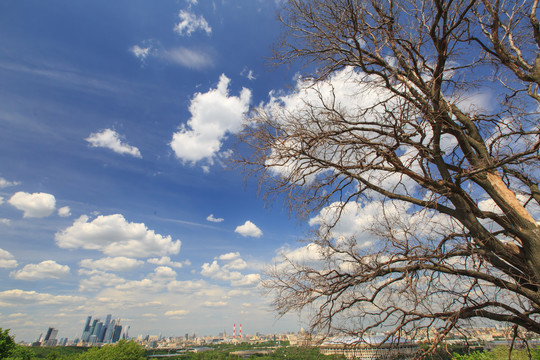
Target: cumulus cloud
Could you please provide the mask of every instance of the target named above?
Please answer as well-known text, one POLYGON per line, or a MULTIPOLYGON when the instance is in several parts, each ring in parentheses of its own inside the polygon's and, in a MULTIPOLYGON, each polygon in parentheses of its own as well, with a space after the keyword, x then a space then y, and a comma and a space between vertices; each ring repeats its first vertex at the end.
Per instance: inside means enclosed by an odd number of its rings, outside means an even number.
POLYGON ((257 284, 260 280, 260 274, 249 274, 245 275, 238 271, 247 268, 247 263, 241 258, 239 253, 236 252, 224 254, 218 257, 211 263, 204 263, 201 268, 201 275, 220 281, 226 281, 230 282, 231 286, 252 286, 257 284), (219 261, 225 262, 220 266, 219 261))
POLYGON ((208 287, 208 284, 204 280, 190 281, 180 281, 174 280, 167 284, 168 290, 172 292, 193 294, 196 291, 201 290, 208 287))
MULTIPOLYGON (((377 201, 364 204, 355 202, 351 202, 344 204, 340 202, 335 202, 324 208, 315 216, 308 221, 311 226, 317 226, 324 231, 329 231, 334 238, 349 238, 354 237, 358 245, 368 246, 372 244, 374 238, 369 230, 384 211, 392 211, 391 207, 385 209, 383 203, 377 201)), ((406 211, 406 209, 401 210, 406 211)))
POLYGON ((58 209, 58 215, 61 217, 67 217, 71 216, 71 210, 69 206, 65 206, 58 209))
POLYGON ((229 134, 235 134, 241 130, 243 115, 248 111, 251 95, 251 91, 243 87, 239 97, 229 95, 228 87, 231 80, 222 74, 216 89, 211 89, 205 93, 197 93, 191 101, 189 108, 191 116, 186 125, 182 125, 178 131, 174 133, 170 145, 178 159, 193 164, 204 159, 213 165, 213 160, 220 150, 223 142, 229 134))
POLYGON ((243 236, 244 237, 255 237, 257 238, 262 236, 263 234, 262 232, 255 224, 248 220, 244 224, 237 227, 236 226, 235 232, 243 236))
POLYGON ((80 276, 88 276, 85 278, 81 278, 79 285, 79 291, 97 291, 102 289, 105 287, 113 287, 117 286, 126 282, 126 280, 118 276, 118 275, 99 270, 91 269, 93 270, 84 269, 80 269, 78 272, 80 276))
POLYGON ((212 30, 205 18, 202 16, 197 16, 190 12, 185 10, 181 10, 178 15, 180 19, 179 23, 175 25, 174 29, 179 35, 184 36, 190 36, 193 32, 197 30, 201 30, 205 31, 207 35, 211 34, 212 30))
POLYGON ((176 277, 177 275, 175 271, 169 267, 163 266, 155 268, 153 273, 148 274, 147 277, 139 281, 128 281, 115 287, 117 290, 128 291, 153 293, 158 292, 167 287, 171 283, 176 281, 176 277))
POLYGON ((240 258, 240 253, 238 252, 232 252, 224 254, 223 254, 217 257, 217 259, 222 260, 229 261, 234 260, 240 258))
POLYGON ((222 218, 215 218, 213 214, 211 214, 205 219, 208 221, 218 223, 222 222, 225 220, 222 218))
POLYGON ((44 193, 35 193, 17 192, 7 201, 19 210, 24 211, 23 217, 28 218, 40 218, 49 216, 55 210, 56 200, 52 194, 44 193))
POLYGON ((37 264, 28 264, 24 266, 21 270, 11 272, 10 275, 11 277, 19 280, 32 281, 46 279, 58 279, 69 275, 70 271, 69 266, 65 265, 61 265, 52 260, 47 260, 37 264))
POLYGON ((96 133, 92 133, 89 137, 85 139, 93 147, 101 147, 110 149, 117 153, 130 155, 138 158, 142 157, 138 148, 135 147, 122 142, 118 133, 111 129, 107 129, 96 133))
POLYGON ((172 310, 165 312, 166 317, 167 316, 172 316, 177 317, 185 315, 186 315, 190 312, 187 310, 172 310))
POLYGON ((0 188, 2 188, 19 185, 20 183, 21 182, 13 181, 9 181, 2 177, 0 177, 0 188))
POLYGON ((5 250, 1 249, 0 250, 0 268, 13 268, 17 267, 18 263, 17 261, 11 253, 5 250))
POLYGON ((0 224, 8 225, 12 222, 10 221, 12 220, 4 218, 0 218, 0 224))
POLYGON ((74 249, 81 248, 91 250, 98 250, 109 256, 143 257, 154 256, 162 256, 179 253, 181 244, 180 240, 173 241, 170 236, 162 236, 147 228, 144 223, 129 223, 120 213, 106 216, 101 215, 90 221, 89 217, 84 215, 79 218, 68 228, 55 234, 56 244, 62 248, 74 249))
POLYGON ((89 259, 84 259, 80 261, 79 265, 84 268, 100 270, 105 271, 130 271, 144 264, 144 261, 134 259, 121 256, 117 257, 107 257, 95 260, 89 259))
POLYGON ((83 298, 85 297, 64 295, 54 295, 46 293, 39 293, 35 291, 26 291, 18 289, 13 289, 0 292, 0 305, 5 306, 18 306, 24 303, 49 305, 54 304, 65 304, 72 303, 79 304, 87 299, 83 298))
POLYGON ((207 301, 203 303, 203 306, 206 307, 216 308, 217 307, 223 307, 227 306, 227 302, 221 301, 207 301))
POLYGON ((151 258, 147 260, 147 262, 152 264, 180 268, 191 265, 191 263, 188 259, 182 262, 178 262, 172 261, 170 257, 168 256, 164 256, 160 258, 151 258))

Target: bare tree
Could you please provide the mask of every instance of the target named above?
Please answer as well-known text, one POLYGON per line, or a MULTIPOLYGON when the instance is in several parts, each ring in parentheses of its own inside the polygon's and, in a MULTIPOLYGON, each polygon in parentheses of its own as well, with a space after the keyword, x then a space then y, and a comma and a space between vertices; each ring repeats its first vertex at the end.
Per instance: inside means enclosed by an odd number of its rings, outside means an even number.
POLYGON ((377 329, 396 335, 416 336, 421 333, 433 336, 433 347, 451 331, 462 331, 472 318, 499 322, 540 334, 540 305, 539 146, 540 27, 537 18, 538 0, 287 0, 280 17, 286 29, 275 55, 276 64, 302 63, 305 74, 291 94, 273 94, 270 102, 255 109, 242 134, 242 141, 252 149, 247 156, 238 155, 237 161, 259 177, 264 191, 269 197, 285 195, 290 208, 300 219, 310 219, 318 227, 303 250, 312 257, 286 255, 267 272, 263 285, 274 295, 274 305, 279 315, 298 310, 309 315, 313 329, 346 331, 355 335, 377 329), (352 213, 364 222, 353 232, 340 231, 340 223, 352 213))

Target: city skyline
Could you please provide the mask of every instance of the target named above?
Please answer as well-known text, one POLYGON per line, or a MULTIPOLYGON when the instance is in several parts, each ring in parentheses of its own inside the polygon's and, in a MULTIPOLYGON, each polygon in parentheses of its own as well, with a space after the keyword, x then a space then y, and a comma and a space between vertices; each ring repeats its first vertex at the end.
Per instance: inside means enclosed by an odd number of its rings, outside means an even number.
POLYGON ((245 332, 277 333, 298 330, 306 324, 295 314, 278 319, 260 286, 261 272, 283 252, 298 257, 313 255, 313 249, 299 242, 318 220, 297 221, 290 218, 280 198, 269 205, 258 192, 257 179, 248 179, 227 164, 244 117, 252 107, 286 96, 296 81, 296 68, 269 69, 267 60, 281 32, 276 16, 282 4, 273 0, 227 0, 211 2, 183 0, 161 2, 158 6, 152 1, 65 1, 43 2, 28 0, 0 4, 0 32, 4 45, 0 51, 0 234, 0 323, 11 330, 18 341, 34 341, 46 325, 59 329, 61 338, 78 333, 85 324, 81 314, 115 314, 135 333, 181 333, 216 334, 235 323, 242 323, 245 332))

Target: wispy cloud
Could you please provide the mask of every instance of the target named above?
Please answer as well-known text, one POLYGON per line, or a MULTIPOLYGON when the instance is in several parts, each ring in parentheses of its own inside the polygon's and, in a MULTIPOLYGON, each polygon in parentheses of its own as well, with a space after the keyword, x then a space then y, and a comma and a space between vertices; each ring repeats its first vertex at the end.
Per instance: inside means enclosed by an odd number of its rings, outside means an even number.
POLYGON ((162 51, 161 55, 164 59, 175 64, 192 69, 199 70, 212 67, 214 66, 214 60, 212 56, 207 52, 200 50, 196 50, 183 47, 178 47, 162 51))
POLYGON ((189 36, 195 31, 200 30, 205 31, 207 35, 211 35, 212 29, 206 20, 203 16, 197 16, 190 12, 185 10, 181 10, 178 15, 180 19, 179 23, 175 25, 174 29, 179 35, 184 36, 189 36))

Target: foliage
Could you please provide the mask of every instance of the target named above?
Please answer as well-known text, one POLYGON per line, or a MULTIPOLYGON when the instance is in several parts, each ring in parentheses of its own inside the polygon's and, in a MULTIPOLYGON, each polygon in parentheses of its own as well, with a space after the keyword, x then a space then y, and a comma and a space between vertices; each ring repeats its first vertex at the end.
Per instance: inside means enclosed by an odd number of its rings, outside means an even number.
POLYGON ((12 351, 16 346, 16 344, 12 336, 9 335, 9 329, 2 330, 2 328, 0 328, 0 359, 6 358, 10 355, 12 351))
MULTIPOLYGON (((490 351, 479 352, 475 352, 466 355, 462 355, 454 354, 454 358, 457 360, 505 360, 509 359, 509 348, 505 346, 500 346, 490 351)), ((511 360, 540 360, 540 349, 534 349, 530 350, 530 355, 528 350, 524 349, 518 349, 520 350, 513 349, 511 355, 511 360)))
POLYGON ((13 360, 29 360, 36 359, 35 353, 28 347, 26 346, 17 345, 11 352, 9 357, 6 359, 13 360))
POLYGON ((122 340, 113 345, 105 345, 101 347, 94 347, 83 353, 79 354, 75 359, 79 360, 146 360, 145 351, 142 346, 132 341, 122 340))
POLYGON ((252 151, 238 151, 236 162, 261 179, 261 187, 270 199, 284 195, 290 210, 302 220, 311 217, 310 224, 317 227, 303 248, 281 255, 266 273, 263 284, 274 297, 274 309, 280 314, 298 311, 310 315, 311 330, 334 331, 356 336, 383 329, 390 335, 413 338, 428 336, 432 351, 452 331, 467 336, 469 321, 479 318, 507 324, 540 334, 540 194, 539 188, 540 130, 538 119, 540 75, 538 1, 534 0, 287 0, 280 18, 286 28, 275 57, 276 64, 302 63, 306 69, 292 93, 273 94, 270 102, 255 109, 240 138, 252 151))
POLYGON ((46 359, 48 356, 59 356, 60 359, 69 358, 75 358, 77 354, 83 353, 89 349, 85 347, 71 346, 62 346, 60 347, 32 347, 31 350, 35 355, 36 358, 41 359, 46 359), (53 355, 49 354, 54 353, 53 355))

